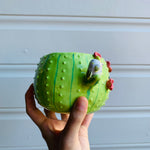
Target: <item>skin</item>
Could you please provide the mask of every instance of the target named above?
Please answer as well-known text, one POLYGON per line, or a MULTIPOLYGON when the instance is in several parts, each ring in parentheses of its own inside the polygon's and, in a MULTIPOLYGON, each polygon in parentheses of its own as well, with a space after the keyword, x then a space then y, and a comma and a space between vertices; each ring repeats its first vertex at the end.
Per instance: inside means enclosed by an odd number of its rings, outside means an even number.
POLYGON ((34 122, 39 128, 42 134, 42 135, 46 142, 49 149, 50 150, 90 150, 89 142, 88 137, 88 128, 92 119, 93 115, 94 114, 89 114, 87 115, 88 102, 86 98, 84 97, 79 97, 76 101, 74 105, 70 114, 61 114, 61 120, 58 120, 54 112, 44 109, 45 115, 36 107, 34 96, 34 91, 33 84, 32 84, 27 91, 25 95, 26 105, 26 111, 27 113, 34 122))

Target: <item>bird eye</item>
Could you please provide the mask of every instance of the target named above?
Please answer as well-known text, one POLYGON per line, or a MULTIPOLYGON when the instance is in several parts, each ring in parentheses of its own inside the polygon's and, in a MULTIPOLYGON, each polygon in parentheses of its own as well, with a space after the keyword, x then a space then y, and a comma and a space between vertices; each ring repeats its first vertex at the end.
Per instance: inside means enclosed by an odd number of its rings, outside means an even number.
POLYGON ((95 72, 99 70, 99 67, 97 66, 95 66, 94 70, 95 72))

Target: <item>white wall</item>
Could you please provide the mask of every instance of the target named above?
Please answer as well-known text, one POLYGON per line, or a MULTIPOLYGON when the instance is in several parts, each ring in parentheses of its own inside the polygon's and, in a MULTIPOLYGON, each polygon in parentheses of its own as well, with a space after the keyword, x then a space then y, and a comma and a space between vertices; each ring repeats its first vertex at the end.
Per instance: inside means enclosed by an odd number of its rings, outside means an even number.
POLYGON ((25 112, 24 93, 33 80, 35 69, 40 57, 45 54, 57 51, 73 51, 93 53, 95 51, 99 51, 103 57, 111 61, 113 70, 111 77, 115 79, 115 87, 106 104, 100 111, 96 112, 91 124, 89 131, 89 136, 92 150, 150 150, 150 102, 149 98, 150 74, 150 0, 88 0, 84 1, 80 0, 72 1, 74 0, 44 0, 39 0, 35 2, 34 0, 0 0, 0 92, 0 150, 45 150, 47 149, 38 129, 32 122, 25 112))

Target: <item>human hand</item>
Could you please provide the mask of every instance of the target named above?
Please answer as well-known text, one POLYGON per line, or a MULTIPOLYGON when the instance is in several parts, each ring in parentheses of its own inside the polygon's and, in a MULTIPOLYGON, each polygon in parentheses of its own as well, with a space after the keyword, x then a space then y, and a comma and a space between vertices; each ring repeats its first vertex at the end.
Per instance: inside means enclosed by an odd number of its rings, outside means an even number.
POLYGON ((88 128, 93 116, 93 114, 86 114, 87 112, 88 102, 86 98, 84 97, 79 97, 75 103, 70 114, 61 114, 61 120, 58 120, 54 112, 44 109, 45 115, 37 108, 35 103, 34 96, 34 91, 33 84, 32 84, 27 91, 25 95, 26 105, 26 111, 27 113, 34 122, 39 128, 42 134, 42 135, 46 142, 49 149, 50 150, 90 150, 89 142, 88 137, 88 128))

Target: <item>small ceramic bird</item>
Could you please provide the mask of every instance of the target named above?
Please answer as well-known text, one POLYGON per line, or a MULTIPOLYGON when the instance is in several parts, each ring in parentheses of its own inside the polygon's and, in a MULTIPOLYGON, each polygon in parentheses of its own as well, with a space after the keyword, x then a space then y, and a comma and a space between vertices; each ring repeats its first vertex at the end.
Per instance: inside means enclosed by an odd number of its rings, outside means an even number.
POLYGON ((92 59, 89 64, 88 69, 86 74, 86 78, 87 82, 88 83, 94 86, 96 84, 99 82, 101 74, 102 74, 102 62, 101 64, 100 60, 96 59, 92 59))
POLYGON ((86 77, 88 81, 91 80, 96 79, 94 80, 98 80, 96 81, 100 80, 100 76, 102 72, 102 64, 99 60, 95 59, 92 59, 89 64, 87 72, 86 77))

